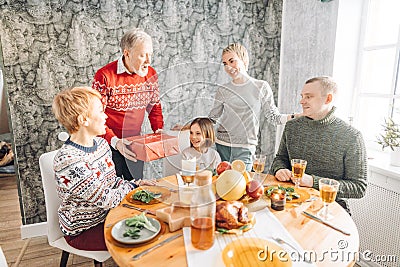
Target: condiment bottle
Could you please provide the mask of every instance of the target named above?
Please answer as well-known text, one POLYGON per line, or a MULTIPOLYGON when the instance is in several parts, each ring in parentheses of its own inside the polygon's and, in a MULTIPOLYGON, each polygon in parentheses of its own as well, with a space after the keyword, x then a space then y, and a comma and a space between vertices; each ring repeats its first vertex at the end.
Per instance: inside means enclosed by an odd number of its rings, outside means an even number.
POLYGON ((215 237, 215 223, 216 203, 216 199, 211 187, 212 183, 212 172, 208 170, 195 173, 195 184, 197 187, 192 198, 190 210, 191 224, 191 241, 193 246, 198 249, 205 250, 213 246, 215 237))

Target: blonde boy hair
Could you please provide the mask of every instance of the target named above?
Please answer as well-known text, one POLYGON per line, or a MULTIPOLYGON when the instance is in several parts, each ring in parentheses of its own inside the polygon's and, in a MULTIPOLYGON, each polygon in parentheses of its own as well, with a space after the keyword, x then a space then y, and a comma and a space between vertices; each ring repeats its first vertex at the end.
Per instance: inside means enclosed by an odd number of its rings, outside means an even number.
POLYGON ((224 54, 228 52, 232 52, 236 54, 244 63, 247 72, 249 63, 249 57, 247 49, 242 45, 238 43, 233 43, 224 48, 222 54, 224 54))
POLYGON ((54 98, 52 106, 52 110, 55 115, 56 119, 63 125, 70 134, 72 134, 78 131, 80 126, 78 120, 78 116, 81 115, 86 118, 91 116, 91 106, 95 97, 101 100, 101 96, 99 92, 89 87, 75 87, 70 89, 59 92, 54 98))

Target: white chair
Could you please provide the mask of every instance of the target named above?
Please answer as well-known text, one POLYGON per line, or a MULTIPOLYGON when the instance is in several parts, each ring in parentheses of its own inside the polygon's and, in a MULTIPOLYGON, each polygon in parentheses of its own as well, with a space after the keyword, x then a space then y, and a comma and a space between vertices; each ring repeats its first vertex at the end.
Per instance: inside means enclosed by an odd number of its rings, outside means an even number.
POLYGON ((0 247, 0 267, 6 267, 8 266, 7 263, 6 259, 1 248, 1 245, 0 247))
POLYGON ((56 189, 56 181, 53 166, 54 158, 58 150, 41 154, 39 161, 40 167, 45 198, 47 219, 47 235, 49 244, 62 250, 62 255, 60 263, 62 267, 66 266, 68 259, 70 253, 93 259, 95 266, 102 266, 102 262, 110 258, 110 254, 106 251, 88 251, 76 249, 69 245, 64 238, 59 226, 58 216, 57 212, 60 205, 61 201, 58 197, 56 189))

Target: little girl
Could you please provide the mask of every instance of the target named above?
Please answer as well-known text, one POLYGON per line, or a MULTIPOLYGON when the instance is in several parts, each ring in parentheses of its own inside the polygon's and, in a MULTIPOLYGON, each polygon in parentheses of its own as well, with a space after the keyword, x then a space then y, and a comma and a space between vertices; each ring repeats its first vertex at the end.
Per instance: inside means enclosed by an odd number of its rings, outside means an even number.
POLYGON ((210 148, 215 141, 215 135, 212 121, 208 118, 196 118, 191 122, 190 127, 190 140, 191 146, 187 148, 182 151, 182 155, 184 159, 196 158, 196 164, 199 170, 209 169, 214 170, 221 161, 220 156, 216 150, 210 148))

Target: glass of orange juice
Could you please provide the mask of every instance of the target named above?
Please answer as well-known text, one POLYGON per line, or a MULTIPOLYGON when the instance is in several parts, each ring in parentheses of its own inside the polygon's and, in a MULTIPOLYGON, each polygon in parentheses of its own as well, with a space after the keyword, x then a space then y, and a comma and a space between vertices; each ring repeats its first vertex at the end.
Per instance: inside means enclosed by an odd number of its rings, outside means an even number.
POLYGON ((253 169, 256 174, 255 175, 253 178, 261 182, 261 173, 264 171, 265 167, 266 159, 266 155, 259 154, 255 154, 253 157, 253 169))
POLYGON ((187 159, 182 159, 182 167, 181 176, 185 184, 189 185, 189 184, 194 182, 194 176, 196 172, 197 168, 196 159, 194 156, 193 158, 187 159))
POLYGON ((319 180, 319 186, 320 196, 324 204, 324 207, 318 212, 318 216, 325 220, 329 220, 333 218, 333 215, 329 213, 329 209, 328 208, 330 203, 334 202, 339 188, 340 183, 337 181, 333 179, 325 178, 323 178, 319 180))
POLYGON ((298 159, 293 159, 291 160, 292 172, 292 181, 294 182, 295 186, 295 188, 298 188, 300 184, 302 178, 305 172, 305 170, 307 165, 307 161, 306 160, 298 159))

